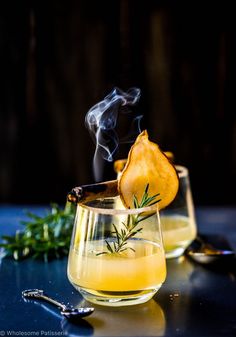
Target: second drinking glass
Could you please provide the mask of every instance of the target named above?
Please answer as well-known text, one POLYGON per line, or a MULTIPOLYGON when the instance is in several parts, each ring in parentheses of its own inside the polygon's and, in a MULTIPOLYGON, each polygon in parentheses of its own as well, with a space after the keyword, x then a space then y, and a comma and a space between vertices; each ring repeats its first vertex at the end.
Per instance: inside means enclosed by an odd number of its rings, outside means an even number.
POLYGON ((188 170, 186 167, 179 165, 175 165, 175 167, 179 177, 179 189, 175 198, 173 202, 164 209, 160 211, 160 215, 163 237, 163 239, 166 256, 168 258, 178 257, 182 255, 189 244, 195 239, 197 230, 196 225, 194 207, 192 196, 188 170))

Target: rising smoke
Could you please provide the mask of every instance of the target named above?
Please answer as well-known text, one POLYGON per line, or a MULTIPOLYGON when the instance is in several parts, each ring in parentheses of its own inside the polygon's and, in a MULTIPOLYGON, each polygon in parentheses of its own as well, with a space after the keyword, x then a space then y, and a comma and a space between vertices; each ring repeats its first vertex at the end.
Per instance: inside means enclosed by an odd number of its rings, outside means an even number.
POLYGON ((140 129, 139 127, 142 116, 136 116, 133 120, 130 131, 128 135, 119 139, 116 129, 119 114, 122 113, 121 107, 135 105, 138 101, 141 93, 139 88, 131 88, 126 92, 125 92, 118 88, 114 88, 103 100, 92 107, 87 113, 85 119, 85 124, 89 131, 93 139, 96 146, 93 162, 93 167, 95 180, 98 181, 102 179, 103 165, 103 161, 106 160, 110 162, 114 160, 114 156, 118 149, 120 143, 133 141, 140 129))

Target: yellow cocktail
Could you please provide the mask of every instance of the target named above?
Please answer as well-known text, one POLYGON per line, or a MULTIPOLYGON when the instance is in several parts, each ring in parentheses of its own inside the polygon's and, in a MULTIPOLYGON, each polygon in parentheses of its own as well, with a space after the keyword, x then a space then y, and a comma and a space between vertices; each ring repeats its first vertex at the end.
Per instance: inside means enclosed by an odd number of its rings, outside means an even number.
POLYGON ((95 255, 107 249, 101 241, 93 245, 93 249, 88 249, 86 254, 81 255, 78 248, 71 249, 69 261, 68 273, 70 280, 74 285, 91 291, 98 294, 108 293, 115 298, 116 294, 120 295, 121 291, 124 294, 131 292, 139 294, 151 289, 155 290, 161 286, 166 277, 166 267, 163 249, 157 244, 141 240, 132 240, 128 246, 134 250, 128 249, 121 253, 95 255))

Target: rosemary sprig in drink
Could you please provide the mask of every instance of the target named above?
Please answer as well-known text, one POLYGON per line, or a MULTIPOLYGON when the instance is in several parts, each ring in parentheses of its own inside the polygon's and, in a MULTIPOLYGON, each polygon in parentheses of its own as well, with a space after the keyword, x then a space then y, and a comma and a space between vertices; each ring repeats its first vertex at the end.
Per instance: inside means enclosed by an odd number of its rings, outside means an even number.
MULTIPOLYGON (((113 253, 120 253, 126 250, 130 250, 135 251, 132 247, 127 246, 128 240, 133 237, 138 233, 142 231, 143 227, 137 228, 137 227, 141 222, 149 218, 152 214, 142 215, 142 213, 136 215, 128 215, 126 223, 122 221, 123 228, 118 230, 117 226, 113 224, 114 231, 111 233, 115 235, 115 240, 110 242, 105 239, 107 250, 96 254, 98 255, 113 253)), ((159 193, 155 195, 149 197, 148 192, 149 184, 147 184, 140 203, 139 203, 135 194, 133 197, 133 202, 134 208, 141 208, 151 206, 159 202, 161 199, 156 200, 157 196, 159 196, 159 193)))

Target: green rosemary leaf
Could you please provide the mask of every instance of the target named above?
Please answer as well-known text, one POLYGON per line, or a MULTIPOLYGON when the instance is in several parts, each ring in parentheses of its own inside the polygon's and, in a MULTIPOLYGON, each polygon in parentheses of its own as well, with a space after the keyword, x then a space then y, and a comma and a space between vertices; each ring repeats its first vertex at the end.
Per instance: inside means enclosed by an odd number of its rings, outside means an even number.
POLYGON ((148 197, 146 200, 146 205, 149 206, 150 206, 150 204, 154 199, 155 201, 156 197, 160 195, 159 193, 151 197, 148 197))
POLYGON ((149 184, 147 184, 141 200, 140 204, 138 205, 140 209, 141 208, 147 206, 148 206, 148 196, 149 184))
POLYGON ((136 230, 136 233, 140 232, 144 229, 142 228, 140 228, 136 230))
POLYGON ((118 245, 119 245, 121 237, 121 236, 117 229, 115 225, 113 223, 113 227, 115 231, 114 233, 116 234, 117 241, 118 245))
POLYGON ((127 218, 127 227, 126 225, 127 229, 128 231, 131 225, 132 216, 130 215, 128 215, 127 218))
POLYGON ((147 219, 151 216, 153 215, 153 213, 151 214, 146 215, 148 216, 143 216, 143 217, 138 219, 137 222, 138 223, 139 223, 147 219))
POLYGON ((105 251, 97 253, 96 252, 96 256, 98 256, 103 255, 108 253, 105 251))
POLYGON ((137 208, 143 208, 144 207, 146 203, 147 195, 143 194, 140 204, 138 205, 139 207, 137 208))
MULTIPOLYGON (((27 214, 25 215, 32 219, 36 220, 37 221, 41 220, 41 217, 31 212, 27 211, 26 212, 25 214, 27 214)), ((22 221, 22 223, 26 223, 28 222, 22 221)))
POLYGON ((122 222, 122 225, 126 228, 124 229, 129 230, 129 226, 124 222, 122 222))
POLYGON ((124 238, 126 234, 126 231, 123 229, 121 229, 121 234, 122 238, 124 238))
POLYGON ((134 231, 130 233, 129 234, 127 238, 128 239, 134 236, 139 232, 136 231, 134 231))
POLYGON ((147 194, 148 192, 149 186, 149 182, 146 186, 144 193, 147 194))
POLYGON ((133 203, 135 208, 139 208, 139 206, 138 201, 136 196, 134 194, 133 199, 133 203))
POLYGON ((107 240, 105 240, 107 247, 107 248, 112 254, 113 250, 110 244, 107 240))
MULTIPOLYGON (((15 243, 16 240, 15 237, 14 237, 3 235, 2 238, 4 241, 8 242, 7 246, 8 244, 8 247, 11 243, 15 243)), ((0 247, 4 247, 6 244, 4 243, 0 243, 0 247)))
POLYGON ((154 202, 149 204, 149 206, 155 205, 156 204, 162 200, 160 199, 159 199, 155 201, 154 202))

